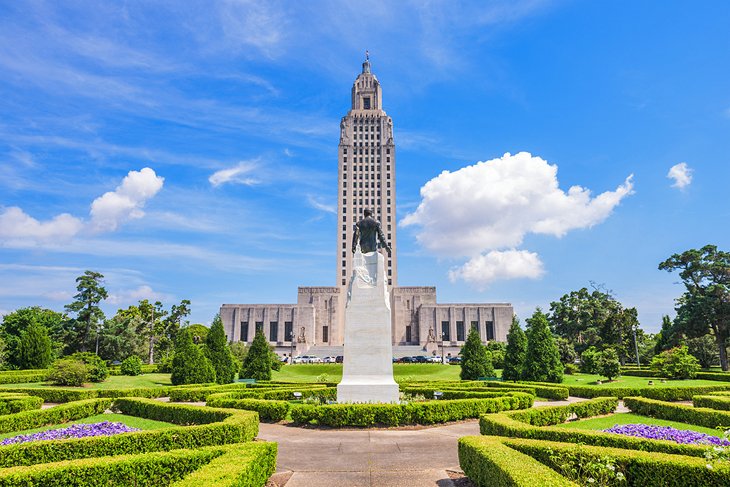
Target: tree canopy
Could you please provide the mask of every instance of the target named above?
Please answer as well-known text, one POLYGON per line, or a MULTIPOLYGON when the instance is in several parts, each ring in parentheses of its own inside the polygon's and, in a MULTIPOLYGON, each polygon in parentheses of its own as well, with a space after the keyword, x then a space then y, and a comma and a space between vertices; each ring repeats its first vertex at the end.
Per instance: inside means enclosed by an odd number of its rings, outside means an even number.
POLYGON ((74 297, 74 301, 65 307, 67 312, 76 313, 76 318, 70 327, 67 347, 74 351, 79 350, 85 353, 90 345, 90 339, 91 329, 96 330, 98 324, 104 321, 105 317, 103 312, 99 306, 100 302, 109 296, 102 284, 104 276, 98 272, 87 270, 83 275, 76 278, 77 288, 77 293, 74 297))

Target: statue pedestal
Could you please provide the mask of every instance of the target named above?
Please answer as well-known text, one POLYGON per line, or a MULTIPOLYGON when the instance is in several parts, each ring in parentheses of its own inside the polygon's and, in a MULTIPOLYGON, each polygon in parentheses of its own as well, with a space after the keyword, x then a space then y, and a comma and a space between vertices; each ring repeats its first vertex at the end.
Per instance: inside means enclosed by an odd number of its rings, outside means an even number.
POLYGON ((337 401, 341 403, 395 403, 399 401, 399 389, 393 378, 390 303, 383 255, 378 252, 363 254, 358 249, 354 257, 354 269, 349 288, 345 316, 345 327, 343 377, 337 388, 337 401))

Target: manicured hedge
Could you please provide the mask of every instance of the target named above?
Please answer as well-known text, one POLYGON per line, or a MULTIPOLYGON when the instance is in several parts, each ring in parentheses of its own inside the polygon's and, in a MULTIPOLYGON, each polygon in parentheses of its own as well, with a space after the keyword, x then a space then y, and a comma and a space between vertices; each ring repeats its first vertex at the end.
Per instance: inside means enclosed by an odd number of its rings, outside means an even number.
POLYGON ((163 387, 129 388, 101 389, 74 389, 59 387, 27 388, 7 389, 8 392, 27 394, 43 398, 45 402, 54 403, 63 403, 95 398, 139 397, 152 398, 163 397, 168 396, 175 387, 163 387))
POLYGON ((637 414, 673 421, 682 422, 710 428, 722 427, 724 429, 730 429, 730 411, 722 411, 713 409, 683 405, 643 398, 635 397, 626 397, 623 402, 631 411, 637 414))
POLYGON ((695 408, 709 408, 719 410, 723 410, 730 411, 730 396, 724 395, 725 396, 711 395, 706 395, 702 396, 693 396, 693 404, 695 408))
POLYGON ((260 421, 270 421, 277 422, 285 419, 290 409, 290 403, 286 401, 276 400, 248 399, 236 399, 230 398, 225 394, 215 394, 220 397, 209 397, 206 405, 211 407, 239 409, 258 412, 260 421))
POLYGON ((207 465, 197 470, 180 481, 174 483, 171 487, 196 487, 207 485, 218 487, 255 487, 264 486, 269 478, 274 472, 276 464, 277 450, 277 444, 272 442, 250 442, 243 444, 239 444, 223 447, 224 453, 213 460, 207 465))
POLYGON ((730 382, 730 373, 726 372, 701 372, 697 372, 696 379, 701 379, 719 381, 725 381, 730 382))
POLYGON ((49 373, 49 369, 29 369, 27 370, 22 370, 4 371, 0 372, 0 384, 14 384, 38 382, 42 382, 47 380, 49 373))
POLYGON ((61 405, 43 410, 28 410, 17 413, 0 416, 0 433, 5 433, 36 428, 48 425, 63 423, 102 413, 111 405, 111 400, 107 399, 92 399, 61 405))
MULTIPOLYGON (((141 364, 141 373, 142 375, 146 374, 155 373, 157 372, 158 365, 141 364)), ((110 376, 117 376, 126 375, 121 372, 121 366, 112 366, 108 368, 110 376)))
POLYGON ((459 463, 463 471, 474 484, 479 487, 566 487, 579 485, 568 480, 550 468, 529 456, 504 445, 499 438, 481 436, 467 436, 459 439, 458 446, 459 463))
POLYGON ((656 378, 660 377, 657 371, 650 370, 646 369, 638 369, 628 370, 621 368, 621 375, 627 376, 631 376, 651 378, 656 378))
MULTIPOLYGON (((93 457, 161 451, 238 443, 252 440, 258 434, 258 416, 256 412, 172 404, 140 398, 122 398, 115 401, 113 408, 125 414, 187 426, 142 431, 109 436, 91 437, 59 441, 45 441, 14 444, 0 447, 0 468, 93 457)), ((99 411, 88 411, 74 420, 103 412, 111 401, 106 399, 96 399, 82 402, 104 402, 106 406, 99 411)), ((51 411, 75 407, 81 403, 68 403, 41 412, 51 411)), ((55 424, 62 421, 51 421, 45 424, 55 424)), ((17 428, 12 431, 29 428, 17 428)))
POLYGON ((471 399, 413 402, 406 404, 338 404, 318 406, 306 405, 294 405, 291 410, 292 420, 297 423, 312 423, 335 427, 351 426, 366 427, 375 425, 394 426, 409 424, 431 424, 479 417, 480 414, 512 409, 522 409, 531 407, 533 398, 530 394, 522 394, 489 399, 471 399))
POLYGON ((580 414, 580 418, 606 414, 615 410, 617 398, 597 398, 592 400, 564 406, 546 407, 518 411, 481 415, 480 420, 480 434, 487 435, 580 443, 592 445, 679 454, 702 457, 707 448, 702 446, 677 444, 669 441, 647 439, 602 432, 593 430, 567 429, 551 426, 562 422, 573 413, 580 414), (547 426, 537 426, 530 423, 541 424, 547 426), (577 405, 581 409, 574 410, 577 405))
MULTIPOLYGON (((319 390, 327 389, 324 385, 312 384, 274 385, 268 384, 262 385, 241 383, 223 384, 222 385, 201 387, 186 387, 176 388, 169 391, 170 402, 195 402, 206 401, 213 394, 231 391, 232 392, 241 392, 241 398, 245 397, 261 399, 291 399, 294 391, 302 392, 306 398, 307 396, 303 392, 315 389, 319 390)), ((333 399, 336 395, 336 388, 331 388, 332 390, 326 393, 326 399, 333 399)))
POLYGON ((276 454, 276 445, 271 443, 248 443, 223 447, 219 446, 130 455, 81 459, 49 464, 41 464, 0 469, 0 487, 24 485, 61 486, 96 486, 103 485, 126 486, 152 486, 167 485, 176 481, 175 486, 205 485, 228 486, 263 486, 274 469, 276 454), (192 473, 192 477, 184 478, 192 473))
POLYGON ((25 394, 9 393, 0 393, 0 415, 11 414, 17 413, 23 411, 40 409, 44 401, 42 398, 25 394))
MULTIPOLYGON (((707 468, 707 461, 703 458, 654 452, 639 451, 616 448, 581 445, 580 456, 588 460, 604 462, 608 459, 624 471, 627 486, 656 487, 663 487, 667 486, 680 487, 714 486, 730 485, 730 464, 717 462, 712 468, 707 468)), ((504 438, 500 441, 506 446, 530 456, 544 464, 558 469, 551 458, 557 453, 575 453, 577 446, 573 443, 562 443, 537 440, 504 438)))
MULTIPOLYGON (((524 393, 519 391, 511 392, 498 391, 466 390, 443 388, 438 388, 430 387, 426 388, 414 387, 408 387, 403 390, 404 393, 411 394, 419 394, 423 395, 428 399, 432 398, 435 391, 442 392, 442 399, 458 399, 481 398, 490 398, 501 397, 507 395, 524 393)), ((525 391, 525 392, 534 396, 534 393, 525 391)))
POLYGON ((633 387, 613 387, 591 386, 579 386, 571 385, 567 386, 571 396, 586 398, 603 397, 611 396, 621 398, 629 396, 637 397, 645 397, 659 400, 672 401, 678 401, 691 400, 693 396, 707 394, 711 392, 730 390, 730 383, 729 385, 693 386, 677 386, 673 387, 659 386, 633 387))
POLYGON ((546 383, 535 383, 517 382, 517 383, 497 381, 429 381, 425 382, 411 382, 401 383, 400 387, 402 391, 412 388, 427 389, 433 389, 441 391, 445 389, 454 390, 483 390, 488 387, 490 391, 503 391, 508 390, 515 391, 528 392, 540 397, 555 400, 563 400, 568 398, 569 392, 568 387, 560 384, 546 383))

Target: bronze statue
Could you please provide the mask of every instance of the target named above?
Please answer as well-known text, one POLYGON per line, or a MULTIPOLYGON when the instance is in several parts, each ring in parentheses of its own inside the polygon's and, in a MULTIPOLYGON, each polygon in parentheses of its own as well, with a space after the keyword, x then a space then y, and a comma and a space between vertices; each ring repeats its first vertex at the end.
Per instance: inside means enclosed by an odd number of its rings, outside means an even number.
POLYGON ((385 248, 389 256, 391 256, 391 247, 386 241, 380 223, 372 217, 372 210, 366 209, 364 212, 364 218, 354 225, 354 232, 352 242, 352 252, 355 253, 358 243, 360 244, 361 252, 366 253, 377 251, 379 242, 381 248, 385 248))

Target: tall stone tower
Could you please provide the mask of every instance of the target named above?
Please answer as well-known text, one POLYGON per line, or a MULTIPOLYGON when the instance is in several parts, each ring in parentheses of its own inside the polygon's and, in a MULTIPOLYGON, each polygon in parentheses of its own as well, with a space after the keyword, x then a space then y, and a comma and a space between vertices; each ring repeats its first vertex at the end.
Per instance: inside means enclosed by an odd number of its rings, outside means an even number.
POLYGON ((382 93, 380 83, 372 73, 368 53, 362 65, 362 71, 353 84, 352 91, 351 110, 341 119, 338 164, 338 208, 337 283, 344 297, 352 269, 352 241, 353 225, 363 217, 363 211, 368 208, 373 210, 374 218, 380 222, 387 239, 392 248, 392 254, 385 264, 388 288, 397 287, 397 264, 395 188, 395 151, 392 120, 382 108, 382 93))

